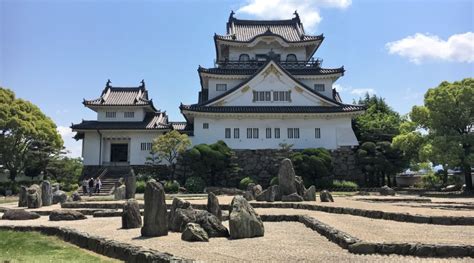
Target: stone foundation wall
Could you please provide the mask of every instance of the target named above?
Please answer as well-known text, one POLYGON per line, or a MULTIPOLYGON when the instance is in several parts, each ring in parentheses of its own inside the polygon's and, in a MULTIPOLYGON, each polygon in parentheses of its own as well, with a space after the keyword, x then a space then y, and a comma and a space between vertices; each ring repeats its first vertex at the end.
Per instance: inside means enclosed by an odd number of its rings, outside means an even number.
POLYGON ((364 181, 364 176, 362 172, 358 166, 357 166, 355 153, 356 149, 353 149, 344 147, 336 150, 332 150, 331 152, 333 167, 333 174, 335 179, 352 181, 357 182, 360 186, 364 181))

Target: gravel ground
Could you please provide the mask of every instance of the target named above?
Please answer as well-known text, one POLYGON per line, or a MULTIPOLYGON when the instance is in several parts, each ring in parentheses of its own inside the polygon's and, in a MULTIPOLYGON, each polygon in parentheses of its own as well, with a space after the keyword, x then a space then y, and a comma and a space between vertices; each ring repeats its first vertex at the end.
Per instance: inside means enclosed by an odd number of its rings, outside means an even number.
MULTIPOLYGON (((191 243, 180 241, 180 233, 171 233, 167 236, 152 238, 140 238, 140 229, 120 230, 120 218, 114 218, 90 218, 86 221, 79 221, 61 222, 61 226, 68 226, 92 234, 150 248, 180 256, 206 262, 241 262, 245 261, 260 262, 390 262, 473 262, 471 258, 453 259, 419 258, 394 255, 389 256, 375 255, 356 255, 348 252, 301 224, 291 222, 265 223, 265 237, 236 240, 229 240, 225 238, 213 238, 207 243, 191 243)), ((45 216, 39 219, 24 221, 12 221, 0 220, 0 225, 57 225, 57 222, 49 222, 45 216)))
POLYGON ((277 215, 288 214, 293 214, 308 215, 337 229, 352 235, 365 241, 398 243, 401 242, 419 242, 429 244, 438 244, 442 243, 451 244, 463 244, 470 245, 474 244, 474 226, 450 226, 409 223, 368 218, 343 214, 334 214, 315 211, 290 209, 256 209, 259 214, 273 214, 277 215))

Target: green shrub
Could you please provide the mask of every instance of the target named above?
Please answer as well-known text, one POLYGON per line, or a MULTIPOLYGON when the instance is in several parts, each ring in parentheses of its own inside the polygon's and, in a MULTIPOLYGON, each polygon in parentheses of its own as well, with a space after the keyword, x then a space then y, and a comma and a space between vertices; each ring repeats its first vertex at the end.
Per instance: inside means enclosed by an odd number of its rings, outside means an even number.
POLYGON ((338 180, 334 180, 333 183, 333 187, 331 188, 342 188, 347 189, 356 190, 358 189, 358 185, 354 182, 350 181, 338 180))
POLYGON ((422 176, 422 186, 425 188, 435 188, 441 185, 442 185, 442 178, 438 175, 432 172, 429 173, 422 176))
POLYGON ((180 184, 175 180, 167 180, 164 185, 164 189, 166 193, 177 193, 179 190, 180 184))
POLYGON ((145 191, 146 182, 141 180, 139 181, 137 181, 136 184, 136 193, 144 193, 145 191))
POLYGON ((307 188, 308 187, 313 184, 317 184, 318 179, 330 176, 332 168, 332 159, 329 151, 323 148, 311 148, 292 154, 290 157, 293 163, 296 174, 303 177, 304 182, 307 188))
POLYGON ((205 187, 206 187, 205 181, 201 178, 196 176, 192 176, 192 177, 187 178, 185 183, 185 187, 188 193, 201 193, 203 192, 205 187))
POLYGON ((241 180, 239 183, 239 188, 243 190, 246 190, 249 184, 251 183, 255 183, 254 180, 249 177, 246 177, 242 179, 241 180))
POLYGON ((74 183, 60 183, 60 189, 63 191, 67 192, 71 192, 76 191, 79 187, 79 185, 74 183))
POLYGON ((278 176, 276 176, 272 178, 270 182, 270 184, 271 186, 276 185, 280 184, 279 183, 279 181, 278 176))

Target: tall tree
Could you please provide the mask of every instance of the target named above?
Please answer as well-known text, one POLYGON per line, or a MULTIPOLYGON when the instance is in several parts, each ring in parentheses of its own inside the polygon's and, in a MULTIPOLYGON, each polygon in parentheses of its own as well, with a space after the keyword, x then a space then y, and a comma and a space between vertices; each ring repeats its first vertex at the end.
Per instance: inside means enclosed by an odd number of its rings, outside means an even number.
POLYGON ((186 134, 182 134, 175 130, 174 130, 160 136, 153 141, 152 155, 156 154, 160 160, 165 160, 170 167, 171 172, 170 179, 174 179, 175 166, 175 162, 178 155, 184 152, 192 144, 189 138, 186 134))
POLYGON ((442 165, 458 165, 462 170, 464 174, 467 189, 473 190, 471 171, 474 161, 473 145, 474 145, 474 78, 467 78, 463 80, 451 83, 444 81, 438 87, 430 89, 426 92, 424 99, 424 106, 414 106, 410 114, 413 121, 419 125, 419 127, 426 130, 431 140, 432 150, 427 152, 433 162, 443 162, 442 165))
POLYGON ((10 171, 10 179, 14 180, 18 173, 22 172, 27 167, 33 163, 33 156, 37 157, 40 152, 43 159, 56 153, 62 148, 63 144, 62 137, 58 134, 55 123, 48 117, 35 105, 28 101, 16 98, 13 91, 0 87, 0 161, 2 165, 10 171))

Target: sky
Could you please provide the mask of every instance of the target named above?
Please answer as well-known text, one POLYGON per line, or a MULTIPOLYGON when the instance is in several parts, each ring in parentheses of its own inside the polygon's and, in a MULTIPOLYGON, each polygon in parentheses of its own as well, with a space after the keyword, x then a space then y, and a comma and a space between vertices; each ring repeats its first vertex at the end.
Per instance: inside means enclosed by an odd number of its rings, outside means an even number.
POLYGON ((234 10, 238 19, 289 19, 297 9, 307 34, 317 35, 324 33, 325 39, 314 56, 324 60, 323 67, 331 68, 345 66, 345 75, 337 81, 335 86, 339 91, 344 102, 349 103, 368 92, 385 98, 388 104, 402 114, 408 113, 413 105, 422 105, 424 92, 444 81, 454 81, 474 76, 474 0, 303 0, 193 1, 83 0, 0 0, 0 86, 13 90, 17 96, 33 102, 55 121, 71 156, 81 156, 81 143, 72 139, 71 123, 79 123, 83 119, 95 120, 96 114, 82 105, 82 99, 98 98, 108 78, 112 80, 112 86, 138 86, 143 78, 156 107, 167 112, 171 121, 184 120, 179 111, 179 105, 196 103, 200 88, 197 66, 213 67, 215 58, 214 33, 224 34, 230 11, 234 10))

